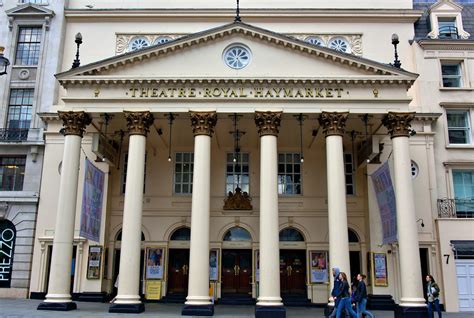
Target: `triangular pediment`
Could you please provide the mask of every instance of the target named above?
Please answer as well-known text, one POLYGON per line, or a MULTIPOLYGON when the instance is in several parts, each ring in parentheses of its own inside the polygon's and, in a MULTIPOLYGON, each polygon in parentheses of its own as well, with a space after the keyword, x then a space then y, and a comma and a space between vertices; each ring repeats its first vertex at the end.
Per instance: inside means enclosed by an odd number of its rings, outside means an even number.
POLYGON ((57 77, 62 85, 87 82, 114 81, 128 82, 167 79, 191 80, 208 79, 232 79, 236 80, 261 79, 336 81, 398 81, 411 85, 418 75, 392 66, 301 41, 290 37, 240 22, 236 22, 187 36, 168 42, 92 63, 58 74, 57 77), (252 62, 246 67, 238 71, 229 67, 223 62, 223 51, 234 43, 242 44, 250 49, 252 62))
POLYGON ((461 5, 451 0, 440 0, 431 6, 429 10, 431 12, 461 12, 463 8, 461 5))
POLYGON ((54 16, 54 12, 41 6, 33 4, 23 4, 13 8, 6 11, 7 16, 12 17, 24 16, 28 17, 35 16, 54 16))

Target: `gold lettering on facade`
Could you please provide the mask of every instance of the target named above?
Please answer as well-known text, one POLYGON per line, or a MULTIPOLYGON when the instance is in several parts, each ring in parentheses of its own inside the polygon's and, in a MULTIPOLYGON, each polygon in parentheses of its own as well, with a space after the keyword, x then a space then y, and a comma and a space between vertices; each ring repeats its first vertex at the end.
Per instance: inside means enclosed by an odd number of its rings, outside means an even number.
POLYGON ((255 88, 255 97, 263 97, 263 88, 255 88))

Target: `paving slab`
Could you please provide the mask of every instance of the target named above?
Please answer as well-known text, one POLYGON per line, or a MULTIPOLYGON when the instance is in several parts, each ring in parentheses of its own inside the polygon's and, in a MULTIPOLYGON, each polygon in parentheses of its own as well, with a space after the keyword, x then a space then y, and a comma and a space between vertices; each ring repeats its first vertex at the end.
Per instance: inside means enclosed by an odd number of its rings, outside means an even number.
MULTIPOLYGON (((129 317, 127 318, 142 317, 171 318, 181 317, 182 304, 168 304, 146 303, 146 312, 139 314, 114 314, 108 313, 109 304, 101 303, 77 302, 77 310, 67 312, 41 311, 36 310, 40 300, 10 299, 0 299, 0 318, 51 318, 57 317, 84 318, 108 318, 129 317)), ((237 318, 250 317, 254 317, 254 306, 215 305, 215 317, 237 318)), ((292 307, 287 307, 287 318, 307 318, 324 317, 324 312, 322 308, 292 307)), ((466 312, 464 313, 443 313, 443 318, 474 318, 474 312, 466 312)), ((394 318, 393 312, 383 311, 372 311, 377 318, 394 318)))

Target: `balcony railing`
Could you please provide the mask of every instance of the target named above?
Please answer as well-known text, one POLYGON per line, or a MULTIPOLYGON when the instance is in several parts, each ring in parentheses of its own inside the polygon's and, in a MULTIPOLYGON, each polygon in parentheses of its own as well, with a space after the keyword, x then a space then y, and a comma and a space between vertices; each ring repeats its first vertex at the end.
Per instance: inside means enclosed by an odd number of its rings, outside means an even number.
POLYGON ((29 129, 17 129, 7 128, 5 129, 0 129, 0 142, 15 142, 26 141, 28 137, 28 135, 29 129))
POLYGON ((458 39, 459 37, 457 27, 453 26, 442 26, 438 28, 439 34, 438 38, 441 39, 458 39))
POLYGON ((462 199, 443 198, 437 200, 438 208, 438 218, 474 218, 474 198, 462 199))

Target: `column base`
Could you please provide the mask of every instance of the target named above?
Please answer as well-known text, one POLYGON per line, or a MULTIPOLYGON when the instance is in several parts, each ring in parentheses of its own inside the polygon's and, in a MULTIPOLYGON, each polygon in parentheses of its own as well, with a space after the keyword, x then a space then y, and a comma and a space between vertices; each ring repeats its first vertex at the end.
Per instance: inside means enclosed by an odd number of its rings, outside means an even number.
POLYGON ((182 310, 181 315, 186 316, 213 316, 214 314, 214 307, 213 303, 208 305, 185 305, 182 310))
POLYGON ((123 303, 115 303, 110 305, 109 309, 109 313, 141 313, 145 311, 145 307, 143 303, 121 304, 123 303))
POLYGON ((257 305, 255 308, 255 318, 286 318, 286 310, 284 306, 262 306, 257 305))
POLYGON ((426 317, 427 315, 427 307, 419 307, 421 306, 416 307, 400 306, 396 306, 395 309, 394 317, 397 318, 413 318, 426 317))
POLYGON ((75 302, 43 302, 38 305, 37 310, 42 310, 61 311, 67 311, 76 310, 77 306, 75 302))

